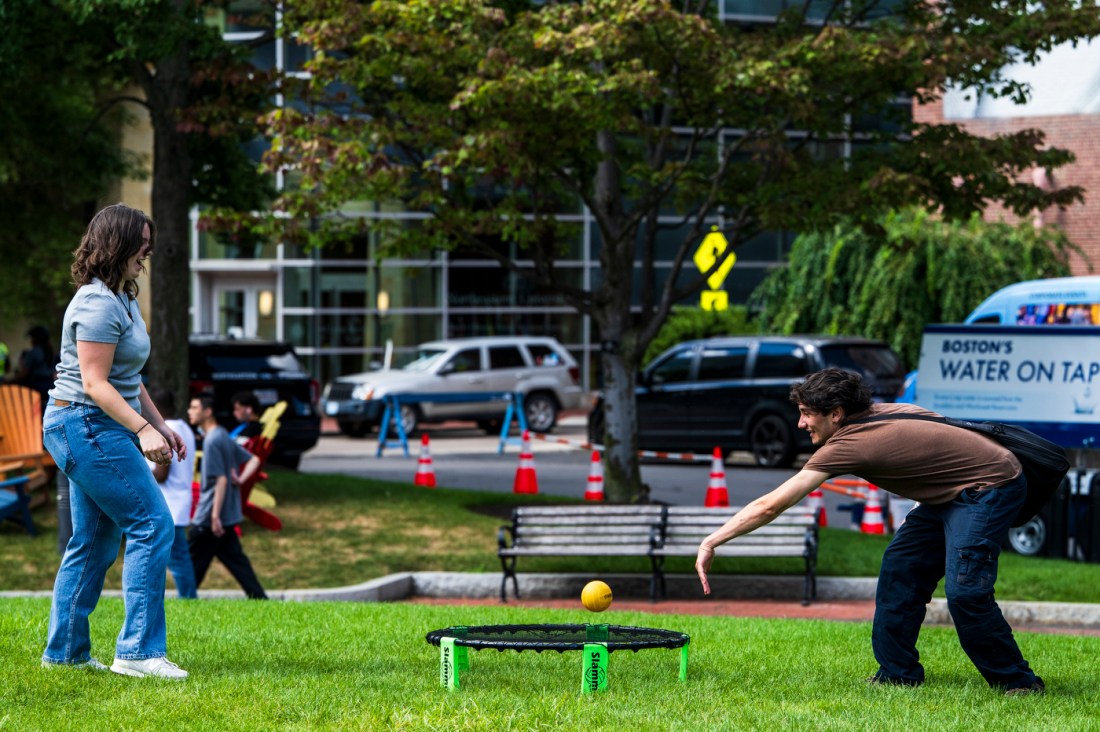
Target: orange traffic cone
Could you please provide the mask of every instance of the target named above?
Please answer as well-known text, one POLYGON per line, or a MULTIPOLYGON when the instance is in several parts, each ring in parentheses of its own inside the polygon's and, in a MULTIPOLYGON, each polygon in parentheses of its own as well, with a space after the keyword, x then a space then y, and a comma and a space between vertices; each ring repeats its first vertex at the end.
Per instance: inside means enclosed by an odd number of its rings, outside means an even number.
POLYGON ((417 471, 414 478, 414 485, 432 488, 436 488, 436 480, 429 448, 429 437, 427 433, 423 433, 421 441, 422 445, 418 463, 417 471))
POLYGON ((522 435, 521 450, 519 457, 519 464, 515 476, 513 490, 515 494, 534 494, 538 493, 537 477, 534 464, 534 457, 531 451, 531 445, 529 431, 525 430, 522 435))
POLYGON ((713 452, 712 465, 709 482, 704 503, 704 507, 729 507, 728 492, 725 477, 722 453, 720 447, 715 447, 713 452))
POLYGON ((826 510, 823 499, 824 495, 820 487, 812 490, 808 496, 808 505, 811 510, 814 511, 818 518, 818 523, 820 527, 827 527, 827 519, 826 510))
POLYGON ((867 485, 868 494, 867 501, 864 511, 862 521, 860 527, 861 532, 867 534, 883 534, 885 530, 883 518, 881 500, 879 494, 879 487, 869 484, 867 485))
POLYGON ((604 501, 603 475, 603 470, 599 452, 594 450, 591 455, 590 470, 584 500, 589 501, 604 501))

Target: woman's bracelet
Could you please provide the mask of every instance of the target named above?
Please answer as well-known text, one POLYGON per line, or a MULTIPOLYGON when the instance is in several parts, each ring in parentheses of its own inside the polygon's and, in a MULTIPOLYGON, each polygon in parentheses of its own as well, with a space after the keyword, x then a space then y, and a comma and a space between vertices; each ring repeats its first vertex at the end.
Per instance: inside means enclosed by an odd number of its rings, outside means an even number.
POLYGON ((150 424, 147 420, 138 430, 134 431, 134 434, 137 435, 146 427, 150 426, 150 424))

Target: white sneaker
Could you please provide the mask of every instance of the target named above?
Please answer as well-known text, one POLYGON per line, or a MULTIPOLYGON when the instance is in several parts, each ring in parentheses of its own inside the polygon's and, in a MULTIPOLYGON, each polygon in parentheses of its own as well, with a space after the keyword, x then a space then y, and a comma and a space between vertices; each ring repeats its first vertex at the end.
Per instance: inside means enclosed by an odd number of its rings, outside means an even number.
POLYGON ((41 664, 43 668, 65 668, 82 669, 98 671, 107 671, 109 668, 93 657, 86 661, 78 663, 57 663, 43 660, 41 664))
POLYGON ((110 669, 113 673, 136 677, 155 677, 180 680, 188 677, 188 673, 175 664, 164 657, 143 659, 115 659, 110 669))

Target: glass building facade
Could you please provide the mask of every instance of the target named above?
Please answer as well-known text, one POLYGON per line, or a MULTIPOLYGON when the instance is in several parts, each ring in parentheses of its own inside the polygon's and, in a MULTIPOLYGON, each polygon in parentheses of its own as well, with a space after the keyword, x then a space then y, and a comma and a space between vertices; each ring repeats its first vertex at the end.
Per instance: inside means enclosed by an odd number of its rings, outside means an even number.
MULTIPOLYGON (((197 332, 251 336, 291 341, 323 386, 336 377, 380 366, 390 340, 397 364, 423 341, 452 337, 525 334, 553 336, 573 352, 582 367, 583 387, 593 389, 598 381, 598 336, 592 323, 552 293, 539 291, 525 278, 507 271, 494 261, 453 252, 424 251, 405 259, 375 259, 380 243, 374 234, 342 246, 306 251, 286 243, 241 248, 222 244, 198 228, 196 211, 192 248, 192 329, 197 332)), ((731 303, 744 303, 769 270, 783 263, 794 237, 788 232, 765 232, 738 247, 736 264, 723 284, 731 303)), ((579 204, 574 212, 564 211, 559 218, 574 223, 575 238, 565 248, 567 254, 556 263, 562 279, 584 288, 600 281, 599 233, 592 215, 579 204)), ((262 10, 261 0, 242 0, 210 21, 220 23, 227 41, 255 43, 265 32, 252 21, 262 10)), ((287 39, 275 38, 254 49, 256 66, 301 75, 310 50, 287 39)), ((771 22, 792 0, 722 0, 719 17, 730 22, 771 22)), ((676 228, 664 231, 665 247, 658 246, 657 278, 669 270, 680 240, 676 228)), ((368 217, 387 218, 405 227, 417 227, 425 215, 412 212, 380 209, 363 213, 368 217)), ((855 137, 816 143, 820 156, 848 156, 860 141, 855 137)), ((660 222, 671 226, 681 220, 671 215, 660 222)), ((257 162, 264 147, 255 145, 257 162)), ((822 12, 832 4, 822 3, 822 12)))

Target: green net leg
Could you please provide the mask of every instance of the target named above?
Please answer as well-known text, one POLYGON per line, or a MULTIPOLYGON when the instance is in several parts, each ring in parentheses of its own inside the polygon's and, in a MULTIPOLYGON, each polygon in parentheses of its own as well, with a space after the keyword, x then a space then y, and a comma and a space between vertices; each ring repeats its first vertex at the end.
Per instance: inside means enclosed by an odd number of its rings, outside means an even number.
POLYGON ((681 682, 686 681, 687 677, 689 650, 689 643, 685 643, 681 649, 679 678, 681 682))
POLYGON ((465 657, 467 649, 463 647, 455 648, 455 638, 448 637, 440 639, 440 683, 442 687, 452 691, 460 688, 459 662, 456 657, 456 651, 461 651, 465 657))
MULTIPOLYGON (((454 651, 454 657, 457 670, 464 671, 469 669, 469 648, 465 646, 455 646, 454 651)), ((455 638, 466 638, 468 630, 466 626, 455 626, 453 629, 455 638)))
POLYGON ((592 643, 606 643, 609 639, 609 624, 586 624, 586 641, 592 643))
POLYGON ((608 686, 608 661, 609 653, 605 643, 585 643, 582 660, 582 693, 587 694, 606 690, 608 686))

